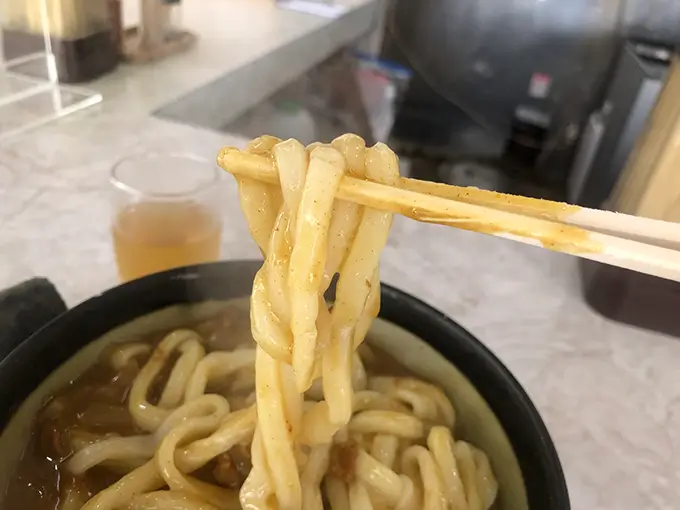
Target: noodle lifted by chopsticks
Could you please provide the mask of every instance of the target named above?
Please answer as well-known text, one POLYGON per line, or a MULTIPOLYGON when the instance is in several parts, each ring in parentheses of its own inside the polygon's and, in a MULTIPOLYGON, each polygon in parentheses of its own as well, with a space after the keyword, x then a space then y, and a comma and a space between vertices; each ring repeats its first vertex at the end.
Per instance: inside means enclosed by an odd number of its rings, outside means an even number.
POLYGON ((392 186, 399 178, 397 157, 383 143, 367 149, 361 137, 346 134, 328 145, 314 144, 306 149, 296 140, 281 141, 270 136, 252 141, 246 152, 268 156, 278 169, 280 188, 243 177, 238 178, 242 206, 252 234, 267 258, 256 278, 251 301, 252 334, 258 343, 256 369, 258 424, 253 447, 253 469, 240 494, 243 508, 279 508, 287 510, 323 508, 319 486, 328 467, 332 443, 344 440, 350 445, 357 437, 369 442, 364 447, 357 445, 354 472, 348 481, 326 476, 327 496, 334 509, 404 508, 487 508, 495 496, 495 482, 485 456, 465 443, 454 443, 449 428, 453 426, 453 411, 445 395, 423 382, 417 389, 383 387, 413 405, 414 415, 370 405, 358 415, 355 390, 366 390, 366 381, 352 375, 362 363, 355 354, 379 309, 379 256, 387 241, 393 214, 334 199, 344 173, 392 186), (320 377, 323 399, 315 403, 305 403, 303 393, 320 377), (334 305, 330 309, 323 298, 335 273, 339 273, 334 305), (455 458, 467 463, 468 484, 462 482, 455 458), (423 420, 444 420, 426 434, 423 420), (429 449, 412 443, 427 437, 429 449), (401 452, 401 469, 393 464, 401 452))

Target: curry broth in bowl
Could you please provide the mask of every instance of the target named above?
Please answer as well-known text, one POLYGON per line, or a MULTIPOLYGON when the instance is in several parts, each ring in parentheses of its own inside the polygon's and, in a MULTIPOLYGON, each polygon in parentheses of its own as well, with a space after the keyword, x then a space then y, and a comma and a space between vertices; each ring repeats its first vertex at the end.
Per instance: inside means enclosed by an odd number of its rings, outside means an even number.
MULTIPOLYGON (((125 404, 133 379, 139 369, 139 363, 128 363, 116 370, 110 361, 119 345, 147 343, 151 348, 175 328, 195 329, 204 340, 207 352, 253 347, 246 298, 223 303, 217 302, 168 308, 133 321, 94 341, 60 368, 32 394, 0 437, 0 447, 4 453, 1 470, 4 492, 2 508, 28 507, 35 510, 78 509, 93 495, 115 482, 131 467, 110 462, 79 476, 71 475, 66 468, 67 461, 77 447, 111 435, 128 436, 143 433, 135 424, 125 404)), ((520 510, 528 508, 521 471, 511 446, 500 424, 488 406, 466 378, 447 360, 424 342, 396 325, 377 319, 367 337, 364 361, 368 376, 413 376, 441 387, 453 404, 456 414, 454 437, 465 439, 487 452, 499 483, 498 500, 494 508, 520 510)), ((201 469, 200 478, 206 482, 236 486, 242 483, 248 468, 248 453, 241 450, 234 455, 241 455, 241 462, 216 460, 201 469)), ((242 390, 233 391, 217 386, 208 389, 226 394, 233 410, 244 409, 255 382, 244 374, 238 382, 242 390)), ((159 396, 157 388, 152 390, 149 401, 157 400, 159 396)))

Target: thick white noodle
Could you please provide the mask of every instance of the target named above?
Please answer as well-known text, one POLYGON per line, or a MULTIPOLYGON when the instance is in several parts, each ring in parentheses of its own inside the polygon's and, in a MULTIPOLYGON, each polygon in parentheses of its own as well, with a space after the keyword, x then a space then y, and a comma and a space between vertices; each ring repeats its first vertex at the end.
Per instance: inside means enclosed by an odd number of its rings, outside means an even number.
POLYGON ((166 336, 158 345, 149 360, 139 373, 132 385, 129 398, 129 411, 139 427, 152 432, 156 430, 171 413, 170 403, 177 404, 189 378, 198 363, 205 353, 200 337, 194 332, 190 330, 177 330, 166 336), (174 352, 180 352, 179 357, 164 388, 158 405, 153 405, 147 401, 151 385, 169 360, 174 352), (165 408, 159 404, 162 400, 166 403, 165 408))
POLYGON ((120 345, 115 347, 110 358, 111 365, 114 370, 120 371, 129 363, 134 359, 139 357, 146 356, 150 353, 151 349, 150 345, 142 343, 131 343, 120 345))
POLYGON ((203 500, 190 493, 179 491, 168 490, 166 491, 156 491, 134 497, 125 508, 128 510, 157 510, 161 509, 166 510, 217 510, 217 508, 207 503, 203 500))
POLYGON ((251 349, 240 349, 230 352, 213 352, 208 354, 198 362, 192 375, 189 379, 185 389, 185 401, 190 401, 195 399, 204 394, 207 386, 211 381, 218 379, 225 379, 232 374, 245 367, 254 367, 255 361, 255 350, 251 349))
POLYGON ((466 503, 466 499, 465 489, 462 482, 454 452, 454 441, 450 430, 444 427, 433 427, 428 437, 427 444, 440 470, 446 491, 449 504, 454 508, 465 508, 466 503))
POLYGON ((290 325, 293 335, 293 366, 299 391, 305 392, 312 384, 316 353, 317 335, 316 323, 319 312, 319 299, 326 261, 327 238, 334 198, 344 171, 344 158, 335 150, 328 147, 320 147, 312 150, 304 189, 301 198, 295 232, 295 243, 291 255, 288 285, 291 307, 291 321, 290 325))
POLYGON ((302 475, 302 510, 323 510, 323 503, 321 491, 321 483, 328 468, 331 444, 327 443, 314 447, 311 451, 302 475))
POLYGON ((298 467, 295 458, 292 432, 286 411, 280 363, 273 359, 262 349, 258 347, 256 366, 256 383, 258 418, 258 427, 261 433, 263 448, 267 462, 270 466, 271 484, 282 508, 291 509, 300 508, 301 502, 301 490, 298 467))
POLYGON ((391 469, 363 450, 359 450, 356 460, 355 468, 356 472, 355 474, 357 479, 362 481, 365 485, 380 495, 387 503, 391 507, 395 506, 398 502, 402 491, 402 484, 398 475, 391 469))
POLYGON ((239 500, 236 492, 207 483, 185 474, 177 466, 175 453, 180 445, 194 440, 203 438, 215 432, 223 418, 229 411, 228 403, 223 397, 216 395, 205 395, 191 402, 193 403, 201 401, 201 407, 194 416, 173 428, 162 440, 156 453, 155 460, 159 472, 165 483, 171 490, 189 493, 208 502, 219 509, 228 510, 239 500))
POLYGON ((133 437, 115 437, 103 439, 81 449, 74 454, 67 462, 67 467, 74 475, 81 475, 93 467, 108 461, 116 461, 134 459, 141 459, 148 460, 153 456, 156 450, 156 443, 152 436, 135 436, 133 437))
MULTIPOLYGON (((353 350, 364 338, 355 339, 358 323, 362 318, 373 287, 377 282, 375 277, 378 267, 380 255, 386 243, 392 221, 392 214, 370 209, 364 209, 362 218, 348 254, 340 272, 332 315, 331 344, 324 354, 323 367, 324 395, 329 404, 331 421, 338 425, 345 425, 349 420, 352 410, 351 360, 353 350)), ((395 184, 399 176, 398 161, 393 152, 383 144, 378 144, 366 151, 365 170, 367 178, 385 184, 395 184)))

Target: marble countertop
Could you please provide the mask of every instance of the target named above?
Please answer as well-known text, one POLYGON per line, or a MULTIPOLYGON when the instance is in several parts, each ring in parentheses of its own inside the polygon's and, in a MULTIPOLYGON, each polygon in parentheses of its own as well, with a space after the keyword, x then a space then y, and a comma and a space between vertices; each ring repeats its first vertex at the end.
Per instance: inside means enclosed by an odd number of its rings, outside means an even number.
MULTIPOLYGON (((607 321, 588 308, 580 294, 575 258, 493 237, 397 219, 382 261, 382 279, 421 298, 461 323, 495 352, 525 387, 545 420, 560 453, 574 509, 611 508, 637 510, 641 508, 680 508, 680 341, 607 321)), ((243 139, 152 117, 148 112, 210 79, 212 69, 194 80, 190 61, 180 58, 159 66, 174 77, 186 77, 187 84, 169 91, 152 81, 144 88, 130 68, 102 81, 105 101, 100 108, 46 127, 0 146, 0 288, 39 274, 52 280, 71 306, 117 283, 109 226, 111 217, 107 176, 115 160, 139 151, 181 151, 213 157, 222 145, 243 145, 243 139)), ((225 177, 222 254, 225 259, 259 256, 240 211, 234 181, 225 177)))

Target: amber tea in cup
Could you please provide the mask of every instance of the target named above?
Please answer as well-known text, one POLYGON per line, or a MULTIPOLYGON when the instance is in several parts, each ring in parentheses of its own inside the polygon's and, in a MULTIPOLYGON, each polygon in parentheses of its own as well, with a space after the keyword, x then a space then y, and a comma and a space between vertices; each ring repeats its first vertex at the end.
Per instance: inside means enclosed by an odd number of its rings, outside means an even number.
POLYGON ((114 189, 115 209, 112 230, 114 247, 120 278, 126 282, 152 273, 182 266, 219 260, 222 227, 219 208, 219 192, 220 172, 213 163, 193 156, 185 155, 146 155, 123 160, 114 167, 111 178, 114 189))

